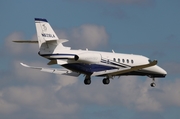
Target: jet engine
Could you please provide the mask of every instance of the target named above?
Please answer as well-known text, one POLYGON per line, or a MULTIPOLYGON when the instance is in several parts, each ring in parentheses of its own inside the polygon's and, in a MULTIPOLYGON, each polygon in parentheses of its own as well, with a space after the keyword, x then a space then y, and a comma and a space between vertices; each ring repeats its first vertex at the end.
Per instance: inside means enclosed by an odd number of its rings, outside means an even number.
POLYGON ((74 56, 75 61, 79 61, 87 63, 97 63, 101 61, 101 55, 97 53, 82 53, 74 56))

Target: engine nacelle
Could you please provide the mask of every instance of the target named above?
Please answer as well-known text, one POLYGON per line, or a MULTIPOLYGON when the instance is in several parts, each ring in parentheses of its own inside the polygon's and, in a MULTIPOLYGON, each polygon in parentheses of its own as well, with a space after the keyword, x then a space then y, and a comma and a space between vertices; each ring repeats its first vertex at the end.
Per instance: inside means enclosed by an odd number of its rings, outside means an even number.
POLYGON ((74 56, 75 61, 79 61, 87 63, 96 63, 101 61, 101 55, 97 53, 84 53, 80 54, 74 56))

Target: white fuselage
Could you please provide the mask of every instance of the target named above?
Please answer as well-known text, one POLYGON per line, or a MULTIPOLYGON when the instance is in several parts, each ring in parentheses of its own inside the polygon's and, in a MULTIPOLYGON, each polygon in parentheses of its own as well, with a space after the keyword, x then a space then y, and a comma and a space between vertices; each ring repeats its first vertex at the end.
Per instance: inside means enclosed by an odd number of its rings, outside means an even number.
POLYGON ((84 50, 73 50, 72 51, 70 47, 65 47, 62 43, 69 41, 65 39, 59 39, 58 37, 46 19, 40 18, 35 18, 35 24, 37 33, 37 37, 38 41, 16 41, 14 42, 23 43, 38 43, 39 45, 39 55, 46 58, 50 60, 51 61, 47 64, 49 65, 58 64, 66 68, 67 69, 58 69, 38 67, 31 66, 21 63, 22 66, 38 70, 45 72, 53 73, 70 76, 80 76, 78 75, 83 74, 85 75, 84 84, 89 85, 91 82, 91 76, 101 76, 105 77, 102 81, 105 85, 109 84, 110 80, 109 79, 115 77, 113 76, 132 75, 136 75, 152 77, 153 81, 150 85, 155 88, 155 77, 165 77, 167 73, 165 70, 158 66, 157 65, 157 60, 152 61, 148 58, 144 56, 139 55, 127 54, 115 53, 114 51, 110 52, 104 52, 84 50))
MULTIPOLYGON (((96 72, 106 70, 117 69, 131 67, 145 64, 149 64, 147 63, 151 62, 150 59, 144 56, 138 55, 129 54, 125 54, 110 52, 88 51, 90 50, 62 50, 52 54, 39 54, 42 56, 51 60, 57 60, 60 62, 57 64, 61 65, 66 68, 77 72, 90 75, 94 72, 96 72)), ((142 69, 137 71, 129 72, 122 75, 139 75, 153 77, 165 77, 167 73, 166 72, 165 70, 156 65, 154 66, 142 69)))

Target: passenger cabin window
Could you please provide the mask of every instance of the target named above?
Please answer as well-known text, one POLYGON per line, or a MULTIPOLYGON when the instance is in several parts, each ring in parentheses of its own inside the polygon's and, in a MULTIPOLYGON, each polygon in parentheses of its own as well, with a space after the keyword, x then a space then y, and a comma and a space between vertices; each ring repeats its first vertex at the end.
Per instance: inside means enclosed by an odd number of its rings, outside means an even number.
POLYGON ((134 62, 132 59, 131 61, 132 65, 134 62))
POLYGON ((123 58, 122 60, 123 64, 125 61, 123 58))
POLYGON ((127 58, 127 63, 129 63, 129 60, 127 58))
POLYGON ((118 57, 118 61, 120 64, 120 59, 118 57))
POLYGON ((113 58, 114 62, 116 62, 116 58, 113 58))

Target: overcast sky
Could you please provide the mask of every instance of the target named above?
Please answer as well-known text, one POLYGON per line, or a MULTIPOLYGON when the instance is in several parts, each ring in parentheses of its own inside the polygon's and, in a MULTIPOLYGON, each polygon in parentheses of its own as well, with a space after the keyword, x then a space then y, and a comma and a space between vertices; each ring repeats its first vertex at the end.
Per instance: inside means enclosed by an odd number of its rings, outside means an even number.
POLYGON ((50 0, 1 0, 0 3, 0 56, 0 119, 75 119, 110 119, 114 118, 131 119, 180 119, 180 56, 179 52, 180 48, 180 0, 50 0), (35 18, 46 18, 54 29, 60 38, 65 38, 69 40, 65 45, 77 49, 83 49, 87 48, 91 50, 107 51, 111 52, 112 48, 116 52, 144 55, 152 59, 158 59, 158 65, 165 69, 168 73, 166 78, 156 80, 157 85, 154 89, 150 87, 151 79, 147 77, 126 77, 114 78, 109 85, 105 86, 102 83, 102 78, 92 78, 92 83, 89 87, 83 84, 84 77, 80 76, 79 78, 67 77, 35 71, 22 67, 19 63, 21 62, 36 66, 51 67, 46 65, 49 61, 43 58, 38 55, 38 45, 34 44, 16 44, 11 42, 14 40, 37 40, 34 19, 35 18))

